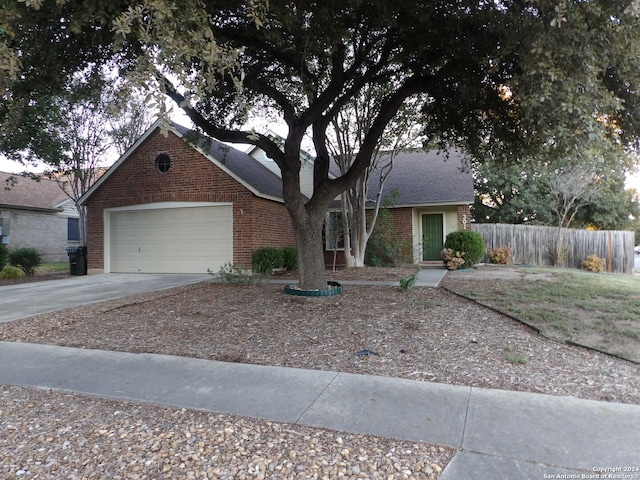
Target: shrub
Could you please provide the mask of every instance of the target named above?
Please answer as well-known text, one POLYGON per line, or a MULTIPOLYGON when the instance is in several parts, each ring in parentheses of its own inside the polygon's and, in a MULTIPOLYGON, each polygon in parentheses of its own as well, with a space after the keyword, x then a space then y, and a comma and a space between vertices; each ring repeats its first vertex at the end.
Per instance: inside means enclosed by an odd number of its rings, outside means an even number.
MULTIPOLYGON (((247 269, 240 266, 234 265, 229 262, 227 262, 220 267, 217 274, 223 283, 234 285, 251 285, 259 282, 264 278, 260 275, 254 275, 247 269)), ((208 273, 215 276, 217 273, 208 268, 208 273)))
POLYGON ((252 259, 252 268, 254 272, 262 274, 271 274, 274 269, 283 267, 283 252, 281 249, 270 247, 262 247, 254 252, 252 259))
POLYGON ((591 272, 603 272, 605 268, 605 259, 601 258, 594 254, 592 254, 585 259, 582 264, 585 269, 591 272))
POLYGON ((419 273, 418 269, 413 275, 407 278, 402 276, 399 280, 399 284, 402 292, 407 292, 412 288, 414 287, 417 281, 419 273))
POLYGON ((460 268, 464 265, 465 261, 464 256, 466 252, 454 251, 449 248, 441 250, 441 258, 442 256, 444 266, 449 270, 456 270, 460 268))
POLYGON ((373 233, 368 242, 365 253, 365 264, 373 266, 393 266, 398 267, 404 265, 413 265, 413 246, 411 238, 398 230, 392 221, 391 207, 395 206, 397 200, 400 196, 400 192, 393 188, 384 200, 378 215, 373 233))
POLYGON ((7 265, 9 252, 8 247, 4 244, 0 244, 0 270, 1 270, 7 265))
POLYGON ((553 266, 557 267, 561 267, 565 266, 570 256, 571 252, 571 246, 563 246, 561 243, 557 245, 553 245, 548 246, 549 257, 553 266))
POLYGON ((489 251, 488 256, 491 263, 496 264, 511 264, 511 256, 512 252, 511 248, 505 246, 501 246, 489 251))
POLYGON ((297 270, 298 255, 296 247, 287 246, 282 248, 282 267, 289 271, 293 271, 297 270))
POLYGON ((4 266, 0 272, 0 279, 4 280, 7 279, 17 279, 21 278, 25 275, 22 270, 16 267, 12 266, 4 266))
POLYGON ((36 249, 26 247, 14 250, 9 253, 9 264, 19 268, 28 276, 35 274, 37 268, 42 262, 40 254, 36 249))
POLYGON ((411 265, 413 262, 413 246, 409 237, 397 231, 393 225, 379 229, 379 224, 377 223, 372 236, 367 245, 365 255, 365 262, 367 265, 380 267, 385 266, 390 266, 399 267, 405 265, 411 265))
POLYGON ((461 268, 470 268, 484 259, 485 249, 485 245, 482 236, 476 232, 474 232, 467 230, 458 230, 447 235, 444 246, 444 249, 450 249, 454 252, 459 252, 463 254, 464 258, 464 262, 461 268))

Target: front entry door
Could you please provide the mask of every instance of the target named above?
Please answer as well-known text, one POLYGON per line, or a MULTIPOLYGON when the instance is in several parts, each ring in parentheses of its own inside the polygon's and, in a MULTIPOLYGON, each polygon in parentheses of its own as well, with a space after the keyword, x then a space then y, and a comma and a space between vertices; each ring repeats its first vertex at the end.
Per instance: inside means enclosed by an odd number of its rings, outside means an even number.
POLYGON ((423 261, 441 260, 440 253, 443 247, 443 214, 422 214, 422 234, 423 256, 423 261))

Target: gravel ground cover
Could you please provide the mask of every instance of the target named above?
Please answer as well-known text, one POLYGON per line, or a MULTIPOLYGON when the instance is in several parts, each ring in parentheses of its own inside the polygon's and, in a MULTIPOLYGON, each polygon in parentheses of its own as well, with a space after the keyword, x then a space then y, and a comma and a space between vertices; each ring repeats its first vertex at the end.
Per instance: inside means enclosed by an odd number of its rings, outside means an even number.
MULTIPOLYGON (((571 396, 588 399, 640 404, 640 369, 637 364, 592 351, 552 341, 505 316, 442 289, 415 288, 403 293, 398 287, 346 286, 342 296, 313 298, 284 295, 281 285, 232 286, 206 282, 52 313, 0 325, 0 339, 120 351, 158 353, 239 362, 379 375, 416 380, 571 396)), ((345 434, 232 417, 144 405, 124 404, 78 396, 3 386, 0 419, 0 457, 2 478, 125 478, 338 478, 435 478, 454 452, 434 446, 345 434), (192 446, 186 432, 202 441, 192 446), (98 454, 90 453, 93 445, 98 445, 98 454)), ((331 273, 331 280, 396 280, 412 275, 413 269, 366 269, 331 273)))
POLYGON ((371 436, 350 434, 226 415, 112 401, 71 394, 40 391, 16 387, 0 386, 0 476, 3 480, 28 479, 74 480, 79 479, 119 480, 194 479, 325 479, 348 478, 395 479, 405 478, 435 479, 453 455, 452 450, 421 443, 405 442, 371 436))

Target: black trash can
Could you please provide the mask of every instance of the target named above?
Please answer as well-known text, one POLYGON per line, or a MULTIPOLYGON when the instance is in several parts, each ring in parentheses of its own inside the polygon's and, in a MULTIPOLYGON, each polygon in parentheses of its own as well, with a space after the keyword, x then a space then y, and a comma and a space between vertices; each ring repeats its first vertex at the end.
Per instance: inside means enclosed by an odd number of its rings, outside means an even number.
POLYGON ((86 257, 87 251, 86 247, 69 247, 66 249, 69 257, 70 265, 70 275, 87 275, 87 264, 86 257))

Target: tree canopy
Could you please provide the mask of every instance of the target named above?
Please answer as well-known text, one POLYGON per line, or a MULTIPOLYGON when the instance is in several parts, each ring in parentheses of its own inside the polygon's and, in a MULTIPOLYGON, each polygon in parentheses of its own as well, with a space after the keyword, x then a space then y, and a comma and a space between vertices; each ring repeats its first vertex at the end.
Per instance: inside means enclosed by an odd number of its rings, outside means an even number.
POLYGON ((24 119, 24 108, 36 96, 54 94, 78 71, 113 61, 134 84, 145 84, 150 91, 168 95, 188 115, 199 130, 223 141, 253 144, 263 149, 282 170, 284 198, 292 220, 298 246, 301 287, 322 289, 325 282, 322 242, 322 223, 329 203, 362 176, 386 127, 407 100, 424 95, 425 134, 445 144, 458 144, 474 155, 495 149, 514 153, 543 146, 566 150, 584 138, 621 142, 633 142, 640 126, 637 92, 640 59, 638 43, 640 4, 637 0, 411 0, 391 3, 387 0, 295 1, 273 0, 185 0, 178 4, 169 0, 126 1, 122 0, 28 0, 4 3, 0 16, 0 122, 11 130, 24 119), (327 130, 334 118, 367 86, 394 85, 383 99, 349 170, 336 179, 330 178, 327 130), (289 127, 283 147, 255 132, 241 130, 248 111, 262 108, 278 114, 289 127), (309 200, 299 190, 300 150, 304 134, 311 134, 317 157, 315 163, 315 192, 309 200))
POLYGON ((637 162, 635 155, 620 149, 602 149, 585 148, 573 151, 572 156, 564 158, 551 158, 540 155, 507 165, 502 161, 491 159, 478 163, 474 169, 476 198, 472 210, 474 221, 481 223, 498 223, 555 225, 618 230, 631 228, 631 217, 638 217, 640 205, 634 191, 625 189, 626 174, 632 170, 637 162), (578 193, 571 208, 573 216, 568 224, 557 217, 558 201, 565 201, 570 189, 577 189, 578 193))

